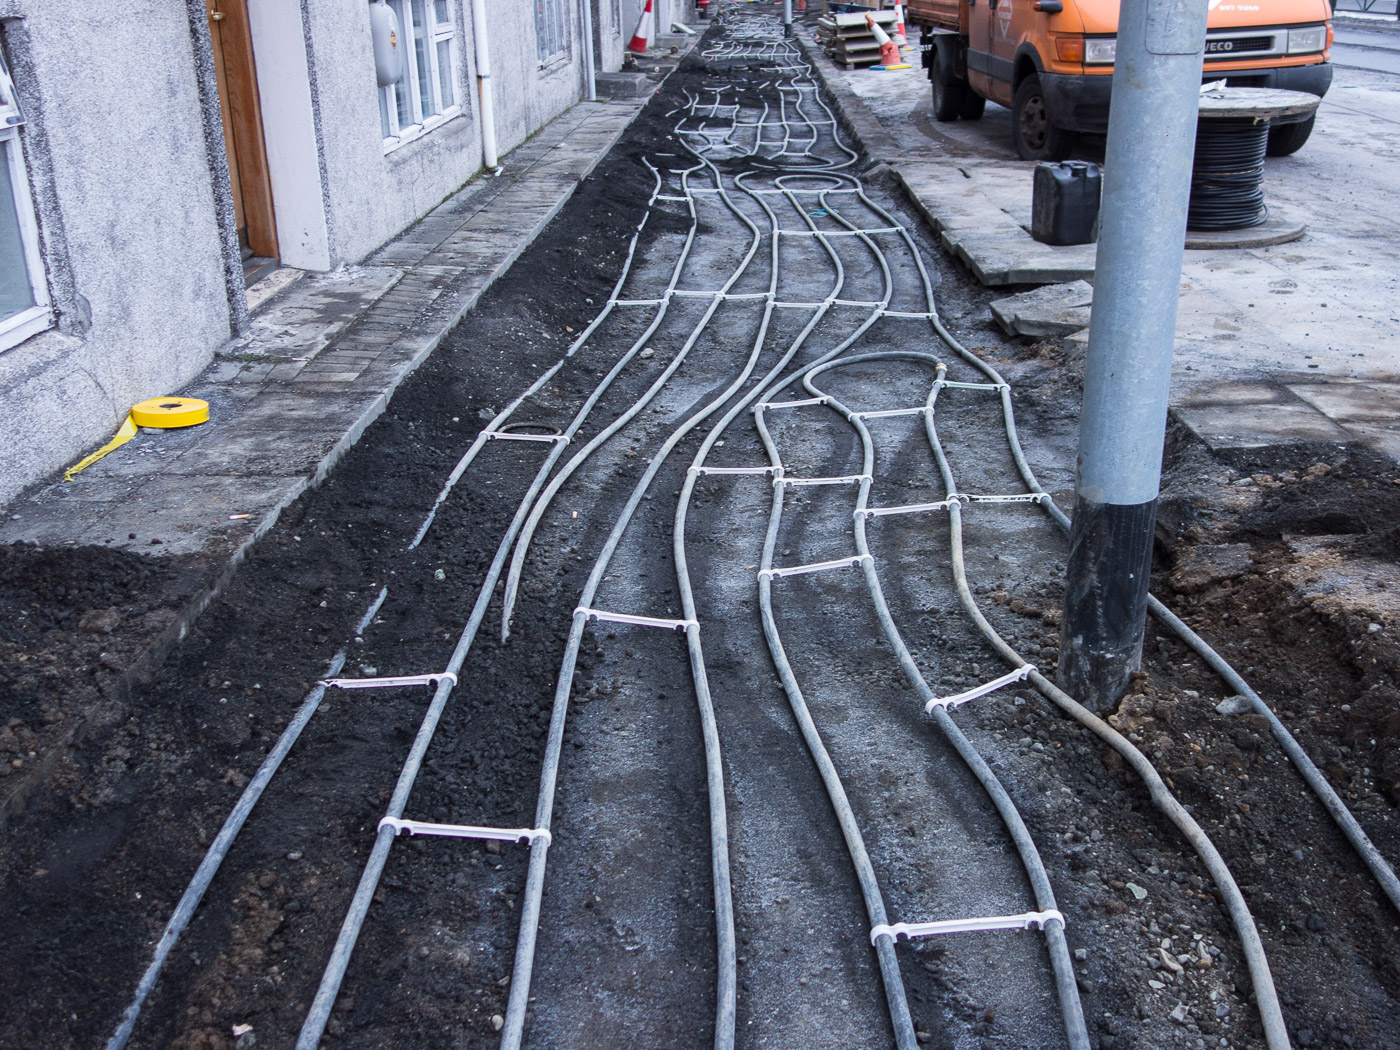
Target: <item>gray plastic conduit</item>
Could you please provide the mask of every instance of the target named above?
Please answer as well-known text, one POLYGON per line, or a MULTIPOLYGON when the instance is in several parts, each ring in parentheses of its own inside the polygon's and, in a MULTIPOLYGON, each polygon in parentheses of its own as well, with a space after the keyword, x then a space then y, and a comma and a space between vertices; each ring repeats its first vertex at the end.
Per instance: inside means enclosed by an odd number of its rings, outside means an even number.
MULTIPOLYGON (((812 719, 781 642, 773 614, 770 576, 759 576, 760 600, 764 633, 797 722, 826 789, 857 874, 872 928, 887 923, 887 915, 876 875, 841 780, 812 719)), ((901 1050, 917 1046, 893 940, 879 937, 874 944, 897 1046, 901 1050)), ((1062 928, 1053 924, 1046 930, 1071 1045, 1076 1050, 1089 1046, 1062 928)), ((892 295, 892 279, 882 252, 869 238, 857 232, 882 269, 885 291, 880 305, 850 337, 799 372, 775 386, 766 386, 791 358, 791 351, 771 372, 760 388, 766 401, 798 377, 847 351, 883 313, 892 295)), ((1018 847, 1027 846, 1040 873, 1038 900, 1054 907, 1054 898, 1032 842, 1012 804, 992 773, 964 740, 966 751, 985 775, 1000 794, 998 809, 1005 819, 1008 812, 1021 834, 1011 831, 1018 847)), ((808 331, 831 305, 845 277, 839 258, 791 191, 787 200, 818 237, 837 269, 837 284, 810 324, 808 331)), ((732 408, 711 433, 696 456, 694 467, 700 468, 712 446, 736 415, 759 396, 757 391, 732 408)), ((782 483, 774 480, 775 496, 761 567, 770 569, 782 504, 782 483)), ((683 516, 697 472, 690 471, 677 520, 678 565, 683 565, 683 516)), ((893 225, 893 219, 867 199, 854 177, 829 175, 839 186, 849 181, 864 204, 893 225)), ((774 466, 781 465, 760 411, 757 415, 758 428, 774 466)), ((856 229, 833 208, 826 193, 818 193, 818 205, 848 230, 856 229)), ((919 268, 929 308, 933 308, 931 281, 919 260, 919 268)), ((823 177, 814 172, 811 176, 790 175, 777 178, 779 188, 787 182, 823 177)), ((750 191, 753 199, 769 213, 775 229, 778 223, 757 191, 750 191)), ((849 159, 835 167, 847 167, 857 155, 846 149, 849 159)), ((906 232, 903 237, 918 261, 915 247, 906 232)), ((741 189, 746 175, 735 180, 741 189)), ((805 331, 793 349, 806 339, 805 331)))
MULTIPOLYGON (((939 362, 930 355, 913 355, 897 352, 855 356, 811 370, 803 377, 803 385, 816 396, 827 397, 827 407, 843 415, 858 432, 863 451, 862 479, 855 508, 854 523, 857 553, 869 558, 862 566, 880 624, 908 681, 925 705, 937 696, 922 676, 896 625, 884 597, 866 533, 867 518, 858 512, 867 508, 874 467, 874 442, 866 424, 840 401, 816 387, 817 376, 836 368, 865 361, 922 359, 939 370, 939 362)), ((1039 911, 1058 910, 1053 889, 1039 853, 1024 822, 1004 787, 943 706, 935 706, 931 713, 937 725, 987 793, 1009 833, 1028 876, 1039 911)), ((1068 1042, 1072 1050, 1089 1050, 1090 1044, 1064 929, 1061 923, 1047 923, 1044 930, 1068 1042)), ((930 420, 939 387, 933 385, 926 403, 930 420)))
MULTIPOLYGON (((723 393, 673 431, 647 465, 595 560, 573 618, 556 687, 539 790, 535 827, 549 830, 569 700, 587 616, 583 610, 592 606, 616 549, 650 485, 678 443, 733 396, 753 372, 762 344, 760 337, 741 372, 723 393)), ((727 826, 719 743, 707 692, 696 700, 701 706, 711 818, 711 838, 717 941, 717 987, 714 1050, 733 1050, 735 1035, 737 968, 729 869, 727 826)), ((547 841, 540 837, 532 840, 510 991, 501 1042, 501 1050, 517 1050, 523 1036, 546 869, 547 841)), ((757 227, 735 208, 735 214, 753 231, 749 247, 732 274, 714 296, 673 363, 677 368, 704 330, 729 291, 748 268, 762 241, 757 227)), ((689 654, 698 655, 698 627, 692 620, 686 628, 689 654)), ((689 198, 689 169, 682 174, 682 184, 689 198)), ((645 396, 648 401, 660 387, 657 383, 645 396)), ((669 288, 673 291, 679 279, 678 270, 669 288)))
MULTIPOLYGON (((408 547, 409 551, 420 545, 434 521, 437 512, 482 448, 490 439, 490 434, 500 428, 513 414, 525 400, 537 393, 594 334, 612 312, 624 284, 634 263, 637 244, 650 216, 650 210, 644 213, 630 240, 621 272, 605 307, 585 328, 570 346, 563 357, 543 373, 527 388, 495 416, 460 459, 446 480, 428 513, 408 547)), ((647 207, 653 205, 661 192, 662 182, 660 172, 653 168, 654 186, 647 207)), ((584 419, 578 418, 574 432, 584 419)), ((572 431, 565 436, 573 437, 572 431)))
MULTIPOLYGON (((252 779, 248 783, 210 846, 172 914, 155 949, 152 961, 143 975, 118 1027, 106 1044, 106 1050, 121 1050, 128 1042, 144 1004, 155 987, 167 958, 190 921, 232 845, 265 789, 323 700, 326 686, 318 683, 309 692, 252 779)), ((387 598, 388 587, 380 589, 357 624, 355 634, 362 634, 387 598)), ((337 676, 345 662, 348 650, 342 648, 328 664, 325 678, 337 676)))
MULTIPOLYGON (((329 1017, 395 837, 395 828, 381 824, 320 984, 297 1041, 298 1050, 316 1050, 329 1017)), ((509 553, 550 470, 565 446, 557 441, 523 497, 487 571, 471 613, 453 651, 446 670, 453 677, 460 671, 485 615, 509 553)), ((401 771, 385 816, 401 819, 414 782, 456 679, 446 676, 439 681, 401 771)), ((611 369, 579 410, 566 433, 574 433, 612 382, 642 345, 638 342, 611 369)), ((498 427, 523 399, 518 399, 492 421, 487 430, 498 427)), ((539 837, 532 841, 532 850, 547 848, 548 840, 539 837)), ((659 195, 660 179, 650 201, 659 195)), ((682 252, 688 252, 691 241, 688 237, 682 252)), ((629 252, 625 265, 630 266, 634 256, 629 252)), ((618 288, 629 272, 625 269, 618 288)))
MULTIPOLYGON (((1265 1034, 1266 1043, 1270 1050, 1287 1050, 1290 1044, 1273 980, 1255 921, 1224 859, 1204 831, 1168 789, 1159 774, 1142 753, 1110 725, 1069 696, 1036 670, 1027 676, 1037 689, 1070 716, 1105 741, 1126 760, 1144 782, 1155 805, 1177 828, 1199 856, 1219 890, 1223 904, 1239 936, 1265 1034)), ((930 415, 927 419, 928 436, 943 478, 948 498, 953 577, 961 605, 1000 656, 1016 668, 1029 664, 992 627, 980 610, 967 582, 963 554, 960 505, 952 473, 930 415)))
MULTIPOLYGON (((501 623, 501 641, 508 640, 510 623, 528 550, 540 522, 563 485, 599 448, 647 407, 678 369, 703 334, 711 318, 723 300, 723 296, 742 272, 740 268, 717 293, 683 345, 657 378, 639 398, 571 457, 536 500, 514 548, 502 598, 501 623)), ((660 306, 652 323, 634 343, 628 354, 639 352, 661 324, 670 306, 691 250, 698 225, 693 200, 688 190, 688 176, 702 165, 679 172, 686 193, 690 224, 683 247, 665 290, 659 298, 660 306)), ((758 249, 759 232, 741 213, 740 218, 751 227, 751 244, 744 266, 758 249)), ((615 302, 609 301, 608 310, 615 302)))
MULTIPOLYGON (((321 701, 326 687, 319 685, 312 690, 234 807, 176 908, 155 953, 118 1028, 107 1044, 107 1050, 121 1050, 129 1039, 142 1006, 154 988, 167 957, 187 925, 248 815, 321 701)), ((490 421, 453 469, 407 549, 416 549, 435 520, 436 513, 489 439, 490 433, 500 428, 526 399, 543 387, 594 332, 610 312, 611 303, 572 344, 567 353, 490 421)), ((565 435, 570 438, 635 351, 636 347, 615 365, 576 416, 565 435)), ((644 215, 632 238, 613 296, 614 300, 633 264, 637 240, 649 216, 644 215)), ((564 447, 564 441, 556 442, 527 498, 532 498, 564 447)), ((361 620, 356 633, 362 633, 379 609, 388 593, 385 587, 361 620)), ((325 677, 335 677, 344 665, 344 649, 330 663, 325 677)), ((660 193, 661 179, 657 172, 651 202, 660 193)))
MULTIPOLYGON (((1148 609, 1207 663, 1230 687, 1249 701, 1254 712, 1268 721, 1272 735, 1372 874, 1395 909, 1400 912, 1400 881, 1394 869, 1369 838, 1349 809, 1283 723, 1249 684, 1221 655, 1155 596, 1148 595, 1148 609)), ((970 353, 936 321, 937 334, 957 353, 1002 387, 1002 408, 1010 449, 1022 479, 1030 491, 1044 494, 1040 504, 1062 532, 1069 533, 1070 521, 1043 490, 1026 460, 1017 434, 1009 387, 993 367, 970 353)))
MULTIPOLYGON (((836 768, 825 748, 784 649, 773 614, 770 577, 759 576, 760 610, 764 635, 797 724, 821 777, 848 850, 862 894, 871 928, 889 921, 882 892, 856 819, 836 768)), ((897 1050, 916 1050, 917 1042, 893 940, 881 937, 874 945, 897 1050)), ((697 454, 694 466, 700 467, 715 442, 736 416, 761 396, 770 397, 791 380, 774 387, 773 382, 820 319, 825 315, 844 282, 844 268, 825 235, 816 235, 836 267, 836 284, 792 347, 754 392, 734 406, 711 434, 697 454)), ((875 252, 885 281, 881 303, 848 337, 812 364, 832 360, 847 350, 877 321, 892 295, 892 278, 881 254, 875 252)), ((760 563, 762 569, 770 568, 781 509, 781 481, 774 479, 774 507, 760 563)), ((814 231, 815 225, 792 193, 787 199, 814 231)), ((688 500, 695 476, 693 471, 688 477, 682 500, 688 500)), ((793 180, 824 176, 781 176, 776 183, 793 180)), ((855 181, 849 176, 826 176, 842 183, 855 181)), ((825 195, 817 195, 821 208, 831 208, 825 195)), ((678 514, 677 537, 685 525, 678 514)), ((761 414, 757 413, 760 435, 764 434, 761 414)), ((779 464, 770 446, 770 462, 779 464)), ((766 203, 756 196, 758 203, 768 211, 766 203)), ((873 251, 874 245, 862 238, 873 251)))

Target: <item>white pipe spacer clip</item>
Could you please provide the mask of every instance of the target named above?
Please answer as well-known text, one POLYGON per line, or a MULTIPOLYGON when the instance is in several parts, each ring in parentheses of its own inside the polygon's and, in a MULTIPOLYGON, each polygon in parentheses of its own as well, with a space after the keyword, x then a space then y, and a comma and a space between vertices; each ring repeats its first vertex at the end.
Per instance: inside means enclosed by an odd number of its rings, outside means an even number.
POLYGON ((1058 921, 1062 929, 1066 926, 1063 914, 1057 908, 1043 911, 1033 911, 1016 915, 944 920, 921 923, 880 924, 872 928, 870 938, 873 946, 881 936, 886 936, 896 943, 901 935, 911 939, 949 933, 1036 928, 1044 930, 1049 922, 1058 921))
POLYGON ((386 816, 379 823, 376 829, 393 828, 395 836, 406 831, 409 835, 422 834, 446 837, 481 839, 510 842, 544 840, 547 846, 552 840, 551 832, 547 829, 517 828, 502 828, 422 822, 386 816))
POLYGON ((787 567, 759 569, 756 576, 760 580, 828 571, 858 566, 875 564, 873 555, 865 554, 827 561, 787 567))
POLYGON ((348 690, 424 686, 436 687, 443 680, 449 681, 454 688, 459 682, 454 672, 443 672, 422 675, 361 678, 337 678, 323 680, 319 683, 327 688, 335 688, 348 690))
POLYGON ((936 707, 950 708, 989 694, 1011 683, 1026 679, 1036 669, 1035 665, 1025 664, 1013 670, 974 688, 950 696, 932 699, 925 705, 925 712, 931 714, 936 707))
POLYGON ((784 469, 780 466, 767 465, 765 466, 743 467, 729 467, 693 466, 689 468, 688 473, 695 476, 728 475, 765 475, 775 477, 781 477, 784 469))
POLYGON ((663 628, 673 630, 687 630, 691 627, 699 628, 698 621, 693 619, 673 619, 612 612, 580 606, 574 610, 575 617, 583 614, 585 621, 594 620, 663 628))

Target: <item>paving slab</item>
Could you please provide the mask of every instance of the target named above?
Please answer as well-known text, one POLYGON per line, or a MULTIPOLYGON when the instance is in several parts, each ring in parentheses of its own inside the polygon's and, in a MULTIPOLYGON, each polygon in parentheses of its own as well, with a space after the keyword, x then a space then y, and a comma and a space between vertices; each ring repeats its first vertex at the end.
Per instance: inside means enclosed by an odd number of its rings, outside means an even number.
POLYGON ((1065 284, 1049 285, 990 303, 990 312, 1001 328, 1009 335, 1040 337, 1065 335, 1088 327, 1094 289, 1085 281, 1079 280, 1065 284))
POLYGON ((1350 433, 1400 462, 1400 382, 1367 382, 1354 380, 1293 381, 1287 384, 1288 390, 1338 423, 1350 433))
POLYGON ((1171 414, 1213 450, 1264 447, 1275 444, 1322 442, 1340 443, 1359 439, 1337 422, 1282 383, 1265 380, 1252 382, 1229 382, 1201 385, 1173 405, 1171 414))

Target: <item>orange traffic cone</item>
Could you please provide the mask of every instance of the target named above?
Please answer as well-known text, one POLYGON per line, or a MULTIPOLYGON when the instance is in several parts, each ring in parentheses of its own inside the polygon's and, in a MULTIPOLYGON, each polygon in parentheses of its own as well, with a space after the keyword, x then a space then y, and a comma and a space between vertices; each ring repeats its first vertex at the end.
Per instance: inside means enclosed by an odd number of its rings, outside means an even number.
POLYGON ((652 31, 653 17, 653 0, 647 0, 631 40, 627 46, 627 50, 636 53, 643 54, 647 51, 649 38, 652 31))
POLYGON ((895 43, 901 47, 907 45, 907 37, 904 16, 903 3, 897 1, 894 8, 896 16, 896 22, 893 37, 895 43))
POLYGON ((911 68, 908 64, 904 63, 898 48, 890 37, 880 25, 876 22, 871 14, 866 14, 866 20, 880 48, 880 64, 870 67, 876 70, 890 70, 911 68))

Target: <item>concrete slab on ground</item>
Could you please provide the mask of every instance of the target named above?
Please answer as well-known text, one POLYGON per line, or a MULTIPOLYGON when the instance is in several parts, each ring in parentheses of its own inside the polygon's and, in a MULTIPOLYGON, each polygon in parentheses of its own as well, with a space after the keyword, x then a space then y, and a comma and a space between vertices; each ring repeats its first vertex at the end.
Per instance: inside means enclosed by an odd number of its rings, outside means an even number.
POLYGON ((1081 280, 1065 284, 1048 285, 994 302, 989 306, 992 316, 1007 334, 1034 337, 1061 336, 1086 328, 1089 323, 1093 289, 1087 282, 1081 280))
POLYGON ((1173 405, 1173 415, 1214 450, 1309 442, 1363 442, 1400 461, 1400 382, 1374 382, 1279 375, 1258 381, 1229 381, 1197 386, 1173 405))
POLYGON ((1029 205, 1023 218, 979 188, 967 165, 955 164, 939 171, 926 163, 895 163, 891 165, 911 200, 938 234, 946 249, 963 261, 984 286, 1031 283, 1057 283, 1093 279, 1097 245, 1056 246, 1044 244, 1031 237, 1029 205))

